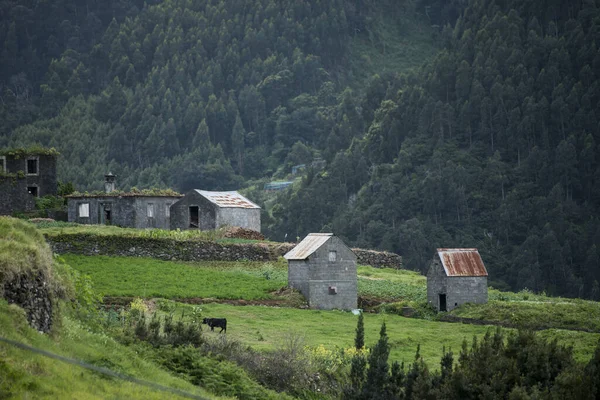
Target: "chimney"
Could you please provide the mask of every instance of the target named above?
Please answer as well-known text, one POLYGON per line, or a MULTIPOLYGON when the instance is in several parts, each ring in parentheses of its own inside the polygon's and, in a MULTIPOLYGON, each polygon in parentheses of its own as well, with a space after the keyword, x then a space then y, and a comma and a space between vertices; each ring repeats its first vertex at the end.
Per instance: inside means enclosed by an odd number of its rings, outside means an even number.
POLYGON ((117 177, 110 172, 109 173, 105 175, 105 191, 106 193, 110 193, 116 190, 115 187, 115 178, 117 177))

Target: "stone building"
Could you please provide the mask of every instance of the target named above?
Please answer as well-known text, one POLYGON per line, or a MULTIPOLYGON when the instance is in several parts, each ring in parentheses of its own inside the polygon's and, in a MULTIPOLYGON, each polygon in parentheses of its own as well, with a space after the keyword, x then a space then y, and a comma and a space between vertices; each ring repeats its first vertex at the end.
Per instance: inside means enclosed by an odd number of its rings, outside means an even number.
POLYGON ((352 250, 344 244, 342 240, 330 233, 311 233, 283 257, 288 260, 288 285, 293 288, 298 289, 306 298, 310 307, 320 309, 335 309, 348 310, 357 308, 357 276, 356 257, 352 250))
POLYGON ((488 274, 477 248, 468 248, 466 249, 438 249, 430 266, 427 276, 427 295, 428 301, 437 311, 449 311, 465 303, 488 303, 487 278, 488 274))
POLYGON ((31 211, 35 209, 35 198, 50 195, 57 195, 56 159, 59 153, 52 149, 27 150, 21 149, 0 150, 0 215, 9 215, 13 213, 31 211))
POLYGON ((83 224, 101 224, 142 229, 149 228, 170 229, 170 207, 177 201, 181 199, 182 195, 169 190, 165 191, 155 190, 136 192, 123 192, 115 191, 115 176, 109 173, 105 177, 105 193, 99 194, 75 194, 68 196, 68 221, 83 224))
POLYGON ((194 189, 186 193, 184 197, 171 206, 171 229, 190 229, 213 230, 223 226, 236 226, 261 232, 260 207, 235 191, 218 192, 194 189))

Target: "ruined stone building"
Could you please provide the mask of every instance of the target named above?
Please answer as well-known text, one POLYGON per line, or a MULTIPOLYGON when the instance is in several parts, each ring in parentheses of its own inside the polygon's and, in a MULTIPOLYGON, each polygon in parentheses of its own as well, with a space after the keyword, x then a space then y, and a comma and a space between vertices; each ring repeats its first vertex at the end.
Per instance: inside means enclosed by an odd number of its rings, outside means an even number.
POLYGON ((188 229, 213 230, 223 226, 236 226, 260 232, 261 228, 260 207, 235 191, 208 191, 196 189, 187 192, 184 197, 171 206, 171 229, 188 229))
POLYGON ((348 310, 357 308, 357 276, 356 257, 350 248, 346 246, 342 240, 330 233, 311 233, 284 256, 288 263, 288 285, 293 288, 298 289, 306 298, 311 308, 331 310, 335 309, 348 310))
POLYGON ((459 249, 448 249, 442 248, 437 250, 429 269, 427 276, 427 295, 428 301, 437 311, 449 311, 465 303, 484 303, 488 302, 487 278, 488 274, 478 250, 473 248, 459 249))
POLYGON ((101 224, 142 229, 149 228, 170 229, 170 207, 183 196, 169 190, 165 191, 155 190, 151 191, 121 192, 115 190, 115 175, 108 173, 105 177, 105 193, 97 194, 75 194, 68 196, 68 221, 83 224, 101 224))
POLYGON ((9 215, 14 213, 31 211, 35 209, 35 198, 50 195, 57 195, 56 159, 59 153, 52 149, 39 149, 35 150, 17 149, 0 150, 0 215, 9 215))

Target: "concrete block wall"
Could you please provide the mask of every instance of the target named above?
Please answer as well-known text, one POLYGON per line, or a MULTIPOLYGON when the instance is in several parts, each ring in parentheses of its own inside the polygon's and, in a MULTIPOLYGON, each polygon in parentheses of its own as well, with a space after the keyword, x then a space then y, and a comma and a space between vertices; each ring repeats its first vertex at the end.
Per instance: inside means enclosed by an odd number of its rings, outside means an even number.
POLYGON ((217 212, 216 224, 217 228, 224 225, 241 227, 259 232, 261 231, 260 209, 234 208, 217 208, 217 212))
POLYGON ((488 302, 487 281, 487 277, 448 277, 447 285, 448 289, 447 294, 447 306, 449 311, 465 303, 471 303, 482 304, 488 302))
POLYGON ((352 280, 338 281, 329 279, 324 281, 314 280, 309 281, 309 307, 314 308, 328 310, 335 309, 348 310, 357 308, 357 284, 356 280, 352 280), (331 288, 335 288, 335 292, 331 288))
POLYGON ((288 286, 298 290, 303 294, 305 298, 309 299, 310 295, 309 290, 308 278, 309 272, 309 264, 307 260, 289 260, 288 263, 288 286))

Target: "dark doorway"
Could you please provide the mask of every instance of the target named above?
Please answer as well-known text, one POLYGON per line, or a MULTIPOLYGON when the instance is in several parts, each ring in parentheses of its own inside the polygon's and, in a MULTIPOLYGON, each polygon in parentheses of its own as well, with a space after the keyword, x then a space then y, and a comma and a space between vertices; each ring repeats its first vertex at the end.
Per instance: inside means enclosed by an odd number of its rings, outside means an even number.
POLYGON ((189 207, 190 219, 190 223, 189 227, 192 228, 199 228, 199 207, 197 206, 191 206, 189 207))
POLYGON ((447 311, 446 298, 446 294, 439 294, 439 310, 443 312, 445 312, 447 311))
POLYGON ((112 223, 112 214, 111 210, 112 208, 112 204, 110 203, 106 203, 102 204, 101 202, 99 209, 99 216, 100 224, 111 225, 112 223))
POLYGON ((35 197, 38 197, 38 187, 36 186, 30 186, 32 187, 27 187, 28 193, 35 197))
POLYGON ((111 225, 111 210, 105 208, 104 211, 104 220, 106 225, 111 225))

